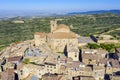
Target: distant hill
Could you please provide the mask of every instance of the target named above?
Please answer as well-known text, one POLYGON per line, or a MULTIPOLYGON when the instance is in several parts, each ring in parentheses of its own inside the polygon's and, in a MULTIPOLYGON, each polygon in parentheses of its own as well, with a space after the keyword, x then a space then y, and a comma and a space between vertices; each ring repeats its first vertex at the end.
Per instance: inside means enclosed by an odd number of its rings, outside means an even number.
POLYGON ((120 10, 99 10, 97 11, 93 11, 81 12, 74 12, 68 13, 68 15, 81 14, 98 14, 109 13, 120 14, 120 10))
POLYGON ((81 12, 75 11, 77 12, 71 12, 73 11, 69 12, 65 11, 64 13, 64 11, 62 12, 56 11, 58 12, 50 11, 46 11, 32 10, 25 11, 23 10, 24 11, 20 10, 22 11, 18 10, 0 10, 0 19, 4 19, 11 18, 18 16, 25 17, 44 17, 55 16, 53 17, 60 16, 74 15, 77 14, 97 14, 108 13, 108 12, 116 14, 120 14, 120 10, 105 10, 93 11, 81 12))

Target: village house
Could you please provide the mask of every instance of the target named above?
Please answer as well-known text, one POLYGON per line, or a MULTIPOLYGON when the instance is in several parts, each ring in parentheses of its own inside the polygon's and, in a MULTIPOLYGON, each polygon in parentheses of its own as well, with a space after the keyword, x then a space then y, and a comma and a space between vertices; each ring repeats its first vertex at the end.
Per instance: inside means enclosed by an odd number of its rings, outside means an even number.
POLYGON ((78 61, 74 61, 71 63, 67 63, 66 74, 70 76, 70 75, 73 76, 92 76, 92 68, 91 67, 87 67, 82 63, 78 61))
POLYGON ((102 60, 101 58, 98 64, 98 66, 100 66, 105 67, 107 63, 108 59, 109 58, 103 58, 102 60))
POLYGON ((87 65, 98 65, 99 61, 104 58, 105 58, 105 57, 108 52, 104 50, 98 49, 82 49, 81 56, 82 54, 81 58, 82 56, 82 62, 86 64, 87 65))
POLYGON ((2 80, 15 80, 15 74, 14 69, 8 69, 5 71, 0 73, 1 77, 0 78, 2 80))
POLYGON ((39 65, 29 64, 25 64, 23 65, 22 63, 20 66, 19 64, 19 69, 17 71, 18 75, 20 79, 24 79, 28 77, 29 75, 33 76, 31 75, 35 75, 39 78, 42 78, 42 74, 43 76, 46 72, 45 71, 44 65, 38 66, 39 65))
POLYGON ((99 66, 93 66, 93 76, 95 79, 96 80, 103 80, 104 78, 105 71, 105 67, 99 66))
POLYGON ((113 74, 115 72, 120 71, 120 65, 118 60, 111 59, 111 61, 110 59, 107 63, 106 72, 108 74, 113 74))
POLYGON ((52 63, 48 63, 46 62, 44 63, 45 67, 45 72, 47 73, 56 74, 54 73, 59 73, 60 68, 58 64, 52 63))
POLYGON ((68 58, 72 58, 74 62, 75 61, 79 61, 79 51, 78 46, 77 46, 74 44, 71 43, 67 45, 67 54, 68 58))
POLYGON ((13 57, 9 57, 7 60, 7 64, 5 65, 10 67, 9 68, 17 69, 17 64, 18 66, 19 62, 20 64, 23 58, 22 56, 17 56, 13 57))

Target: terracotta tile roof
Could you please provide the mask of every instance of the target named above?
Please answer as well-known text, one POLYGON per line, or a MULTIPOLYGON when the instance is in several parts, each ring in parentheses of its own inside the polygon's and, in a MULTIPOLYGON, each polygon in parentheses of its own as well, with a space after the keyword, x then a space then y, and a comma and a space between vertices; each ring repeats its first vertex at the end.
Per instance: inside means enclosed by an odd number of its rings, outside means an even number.
POLYGON ((96 70, 105 70, 105 67, 99 66, 93 66, 93 69, 96 70))
POLYGON ((49 37, 53 39, 68 39, 77 38, 76 34, 72 32, 67 33, 65 32, 57 32, 55 33, 49 33, 48 36, 49 37))
POLYGON ((14 69, 8 69, 7 72, 8 70, 8 75, 13 75, 14 73, 14 69))
POLYGON ((10 57, 8 58, 8 62, 17 61, 21 61, 19 60, 23 57, 19 56, 14 56, 16 57, 10 57))
POLYGON ((82 54, 82 58, 84 59, 88 59, 95 60, 102 59, 102 57, 96 54, 82 54))
POLYGON ((19 69, 23 68, 24 64, 22 63, 21 63, 17 65, 17 70, 21 70, 19 69))
POLYGON ((51 63, 58 64, 57 59, 53 56, 48 56, 44 61, 44 62, 51 63))
POLYGON ((58 75, 52 74, 45 74, 42 76, 43 80, 60 80, 58 75))
POLYGON ((107 64, 108 59, 106 58, 102 58, 104 59, 100 59, 99 63, 103 64, 107 64))
POLYGON ((7 72, 1 72, 1 78, 0 79, 5 80, 9 79, 8 78, 7 72))
POLYGON ((14 71, 14 69, 9 69, 5 72, 2 72, 1 75, 1 79, 4 80, 14 80, 15 76, 14 71))
POLYGON ((77 67, 79 67, 80 63, 79 61, 73 61, 72 66, 77 67))
POLYGON ((40 66, 32 64, 25 64, 24 67, 31 69, 31 68, 39 70, 43 70, 44 69, 43 66, 40 66))
POLYGON ((47 34, 45 33, 37 32, 36 31, 34 35, 38 35, 42 38, 46 37, 47 34))
POLYGON ((67 68, 79 68, 79 67, 81 64, 81 62, 77 61, 72 61, 71 63, 67 63, 67 68))
POLYGON ((80 67, 80 71, 87 71, 85 72, 89 71, 87 72, 92 72, 92 68, 90 67, 80 67))
POLYGON ((111 59, 110 62, 111 66, 114 68, 120 68, 120 65, 118 60, 111 59))
POLYGON ((63 28, 69 30, 71 29, 67 26, 63 24, 61 24, 57 26, 56 30, 63 28))

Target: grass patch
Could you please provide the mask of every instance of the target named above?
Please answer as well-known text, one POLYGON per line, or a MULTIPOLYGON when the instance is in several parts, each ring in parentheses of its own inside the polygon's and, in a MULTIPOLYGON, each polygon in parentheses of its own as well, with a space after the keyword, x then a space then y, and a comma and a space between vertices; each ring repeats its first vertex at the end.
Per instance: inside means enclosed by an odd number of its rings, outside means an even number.
POLYGON ((7 47, 7 45, 0 45, 0 51, 1 51, 7 47))

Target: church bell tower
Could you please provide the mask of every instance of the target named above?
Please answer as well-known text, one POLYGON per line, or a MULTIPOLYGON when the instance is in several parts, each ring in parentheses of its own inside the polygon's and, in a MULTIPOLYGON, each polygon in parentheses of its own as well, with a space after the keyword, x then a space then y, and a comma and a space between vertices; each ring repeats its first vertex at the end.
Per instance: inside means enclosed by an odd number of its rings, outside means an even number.
POLYGON ((54 21, 50 21, 51 28, 51 32, 54 32, 52 31, 56 30, 57 26, 57 21, 56 20, 54 21))

